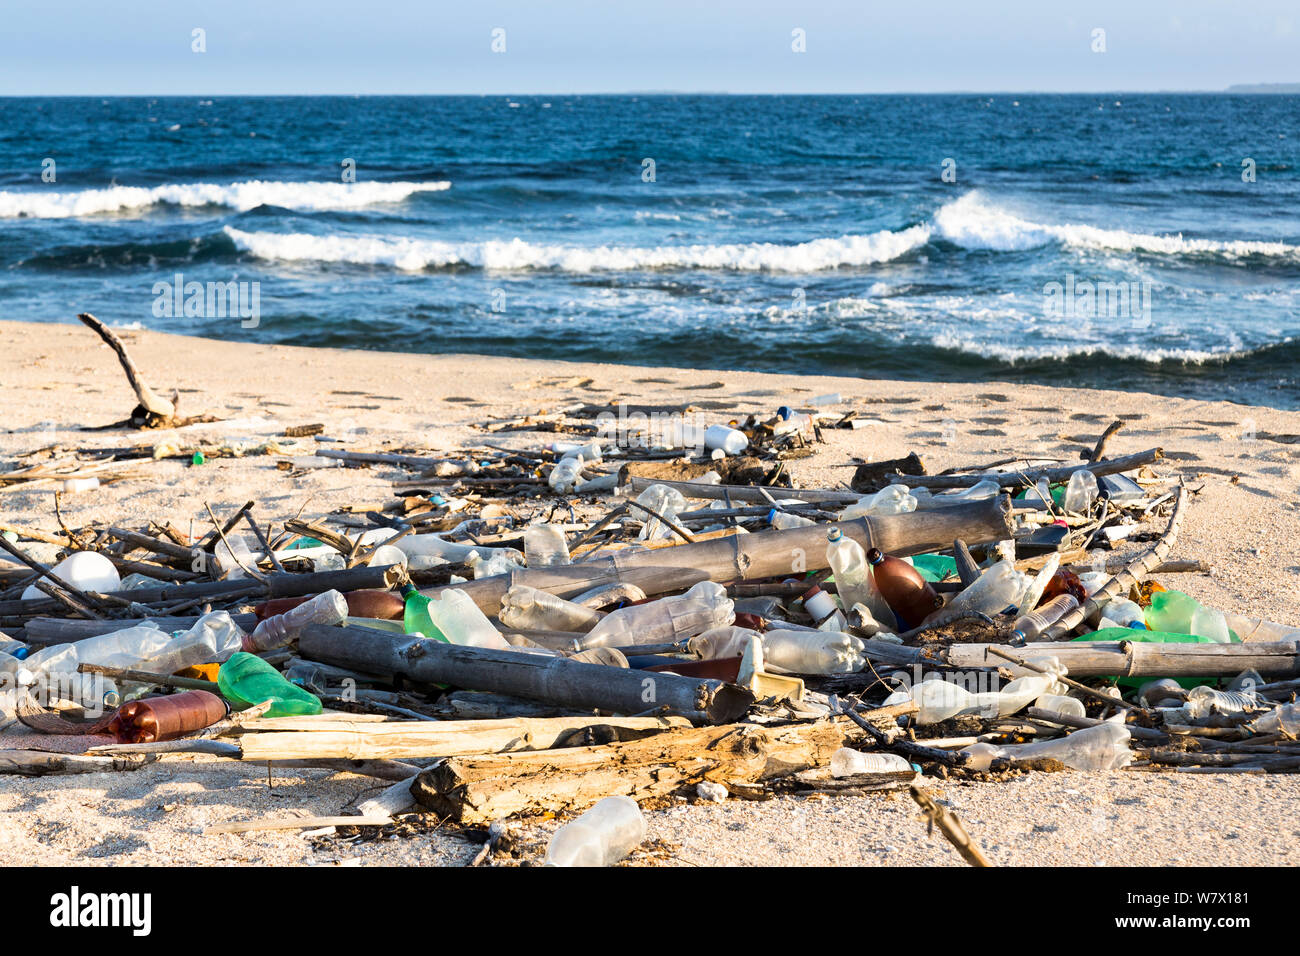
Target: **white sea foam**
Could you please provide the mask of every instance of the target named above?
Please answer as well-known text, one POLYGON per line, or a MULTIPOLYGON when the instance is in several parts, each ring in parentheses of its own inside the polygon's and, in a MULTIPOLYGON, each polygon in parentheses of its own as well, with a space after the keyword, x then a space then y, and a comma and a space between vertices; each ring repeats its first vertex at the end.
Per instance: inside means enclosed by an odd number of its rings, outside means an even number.
POLYGON ((867 235, 850 235, 791 245, 765 243, 643 247, 581 247, 532 243, 521 240, 451 243, 440 241, 364 236, 329 236, 251 232, 225 227, 225 231, 239 249, 267 260, 335 262, 386 266, 410 271, 459 265, 495 270, 548 269, 582 272, 674 268, 727 269, 744 271, 805 272, 890 261, 927 242, 931 231, 923 225, 896 232, 885 230, 867 235))
POLYGON ((199 183, 173 184, 151 187, 118 186, 80 191, 39 190, 16 192, 0 191, 0 218, 26 217, 47 219, 64 218, 142 209, 161 204, 195 207, 213 205, 244 211, 263 205, 271 205, 306 211, 358 208, 378 203, 398 202, 416 193, 447 190, 450 182, 363 182, 357 183, 319 182, 247 181, 228 184, 199 183))
POLYGON ((978 192, 971 192, 941 207, 933 217, 936 236, 968 249, 987 249, 997 251, 1016 251, 1039 247, 1055 242, 1078 248, 1147 252, 1173 255, 1204 253, 1236 258, 1252 255, 1282 257, 1300 257, 1300 247, 1279 242, 1242 240, 1219 240, 1184 238, 1181 234, 1157 235, 1102 228, 1089 225, 1041 224, 1022 219, 989 203, 978 192))
POLYGON ((1044 360, 1064 360, 1097 356, 1122 359, 1133 359, 1157 363, 1200 364, 1221 362, 1246 357, 1260 350, 1238 346, 1217 350, 1155 347, 1139 342, 1128 344, 1117 342, 1038 344, 1040 345, 1009 344, 1005 341, 981 341, 970 337, 948 333, 938 333, 931 338, 931 344, 937 347, 1010 363, 1044 360))

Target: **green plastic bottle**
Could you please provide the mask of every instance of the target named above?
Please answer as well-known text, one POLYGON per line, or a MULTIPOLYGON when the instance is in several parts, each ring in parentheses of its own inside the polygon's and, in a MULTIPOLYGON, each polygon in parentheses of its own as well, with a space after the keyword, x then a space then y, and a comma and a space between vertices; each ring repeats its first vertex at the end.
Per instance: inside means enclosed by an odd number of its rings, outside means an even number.
POLYGON ((401 591, 405 600, 404 615, 404 625, 406 633, 418 633, 428 638, 449 643, 446 637, 434 624, 428 612, 428 607, 432 599, 423 595, 412 585, 408 585, 401 591))
POLYGON ((1197 601, 1181 591, 1170 590, 1166 591, 1155 591, 1151 596, 1151 603, 1144 616, 1149 628, 1154 631, 1182 634, 1186 634, 1190 631, 1192 615, 1201 607, 1197 601))
POLYGON ((275 668, 257 656, 244 652, 237 652, 222 664, 218 672, 217 682, 223 695, 238 710, 268 700, 274 701, 266 717, 320 714, 323 708, 319 698, 286 680, 275 668))

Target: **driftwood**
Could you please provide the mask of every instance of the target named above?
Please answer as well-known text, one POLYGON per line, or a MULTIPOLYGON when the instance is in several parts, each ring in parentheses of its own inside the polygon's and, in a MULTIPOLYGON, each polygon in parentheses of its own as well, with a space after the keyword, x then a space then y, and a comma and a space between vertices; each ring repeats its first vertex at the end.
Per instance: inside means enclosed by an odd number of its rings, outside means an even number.
POLYGON ((573 741, 587 742, 586 737, 607 738, 598 742, 633 739, 675 728, 690 727, 688 720, 678 717, 608 718, 561 718, 411 722, 337 722, 328 730, 269 732, 261 728, 275 721, 264 721, 243 726, 239 742, 244 760, 273 760, 327 758, 369 759, 380 758, 430 758, 515 751, 544 750, 559 746, 574 746, 573 741))
POLYGON ((1161 459, 1164 452, 1159 448, 1153 448, 1119 458, 1047 468, 1036 468, 998 472, 981 472, 955 475, 933 476, 919 476, 899 475, 894 482, 911 486, 923 486, 931 490, 953 489, 971 487, 982 481, 991 480, 996 481, 1004 488, 1014 488, 1031 486, 1044 477, 1051 483, 1067 481, 1072 473, 1079 470, 1087 470, 1098 476, 1107 475, 1133 470, 1161 459))
POLYGON ((916 784, 912 784, 909 789, 911 795, 929 821, 931 826, 937 826, 946 839, 953 845, 967 862, 976 867, 986 867, 991 866, 978 846, 968 835, 957 817, 940 803, 927 791, 916 784))
POLYGON ((467 593, 489 616, 498 613, 504 592, 519 583, 566 597, 610 583, 633 583, 649 594, 660 594, 709 580, 727 583, 783 576, 827 568, 826 535, 835 526, 867 550, 875 546, 886 553, 905 556, 946 549, 957 536, 977 545, 1011 538, 1009 499, 1003 496, 921 513, 869 517, 822 525, 727 536, 699 542, 592 559, 568 566, 527 569, 422 591, 430 597, 453 586, 467 593))
POLYGON ((362 671, 398 674, 424 683, 445 683, 460 687, 492 691, 578 709, 596 709, 628 715, 658 712, 679 714, 695 722, 724 723, 736 720, 747 711, 754 698, 747 690, 715 680, 690 678, 666 673, 649 673, 529 653, 457 645, 367 628, 307 625, 299 640, 299 654, 304 658, 362 671))
POLYGON ((850 487, 854 492, 865 493, 877 491, 893 483, 899 475, 923 476, 927 474, 927 469, 924 463, 914 451, 906 457, 858 465, 850 482, 850 487))
POLYGON ((98 334, 104 342, 114 350, 139 403, 129 416, 132 423, 141 426, 156 427, 172 423, 176 409, 174 402, 160 397, 145 383, 121 340, 105 324, 89 313, 78 314, 78 319, 98 334))
MULTIPOLYGON (((1037 643, 1018 648, 995 644, 955 644, 940 650, 899 647, 889 663, 922 664, 932 661, 958 667, 974 667, 996 665, 1004 658, 990 651, 994 648, 1018 660, 1039 660, 1053 656, 1058 658, 1072 677, 1116 676, 1125 677, 1198 677, 1231 676, 1252 668, 1264 675, 1293 676, 1300 672, 1300 646, 1295 642, 1254 642, 1239 644, 1162 644, 1133 641, 1107 642, 1059 642, 1037 643)), ((875 656, 871 649, 872 642, 868 642, 869 656, 875 656)))
POLYGON ((583 747, 553 751, 451 758, 420 774, 410 788, 419 804, 462 823, 487 823, 516 813, 584 809, 607 795, 622 794, 637 800, 668 795, 683 786, 704 781, 749 783, 782 777, 828 763, 832 754, 847 742, 861 738, 861 733, 844 720, 823 720, 770 728, 744 724, 665 732, 646 739, 597 747, 583 747))
POLYGON ((1069 633, 1080 624, 1099 612, 1108 601, 1128 593, 1129 589, 1153 569, 1164 561, 1177 540, 1186 500, 1185 488, 1180 484, 1175 492, 1174 507, 1165 530, 1157 542, 1130 562, 1104 585, 1095 592, 1080 606, 1068 613, 1043 632, 1041 639, 1045 641, 1055 640, 1069 633))
POLYGON ((29 750, 0 750, 0 774, 9 774, 25 776, 38 776, 137 770, 157 758, 147 755, 92 756, 75 755, 29 750))

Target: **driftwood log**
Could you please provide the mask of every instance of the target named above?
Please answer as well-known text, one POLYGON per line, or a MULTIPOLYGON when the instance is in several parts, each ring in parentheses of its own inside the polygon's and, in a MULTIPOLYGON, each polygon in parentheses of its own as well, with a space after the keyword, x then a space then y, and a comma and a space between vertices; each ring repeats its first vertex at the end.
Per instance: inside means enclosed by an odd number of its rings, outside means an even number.
POLYGON ((754 697, 742 688, 716 680, 630 670, 517 651, 462 646, 369 628, 308 625, 299 638, 299 653, 303 658, 365 672, 401 675, 417 681, 496 692, 580 710, 596 709, 626 715, 642 715, 652 712, 674 713, 697 723, 728 723, 745 715, 754 697))
POLYGON ((644 739, 598 747, 583 747, 551 751, 450 758, 419 775, 410 788, 420 805, 465 824, 490 822, 516 813, 584 809, 604 797, 619 794, 638 800, 668 795, 683 786, 706 780, 728 783, 750 783, 783 777, 828 763, 832 754, 847 742, 861 739, 862 732, 845 720, 821 720, 816 722, 767 728, 748 724, 668 731, 644 739))
POLYGON ((990 472, 980 472, 956 475, 932 476, 898 475, 894 482, 911 486, 923 486, 933 491, 971 487, 985 480, 997 481, 1002 488, 1015 488, 1032 486, 1041 478, 1046 478, 1051 484, 1067 481, 1072 473, 1079 470, 1087 470, 1098 476, 1114 474, 1137 469, 1144 465, 1154 463, 1164 456, 1161 448, 1154 448, 1118 458, 1046 468, 1031 468, 1014 471, 990 472))
MULTIPOLYGON (((1295 642, 1256 642, 1237 644, 1161 644, 1136 641, 1108 642, 1056 642, 1036 643, 1017 648, 994 644, 955 644, 937 651, 913 648, 896 647, 888 663, 923 666, 929 661, 960 667, 981 667, 1006 663, 1004 658, 991 652, 990 647, 1021 660, 1039 660, 1055 656, 1074 678, 1102 676, 1139 677, 1199 677, 1232 676, 1253 668, 1262 675, 1293 676, 1300 672, 1300 646, 1295 642)), ((874 642, 868 642, 868 656, 877 659, 874 642)))
POLYGON ((102 340, 114 350, 139 403, 130 415, 130 422, 138 427, 157 427, 171 424, 175 415, 176 407, 174 402, 159 396, 144 381, 124 345, 114 332, 90 313, 78 314, 78 319, 98 334, 102 340))
POLYGON ((869 517, 823 525, 728 536, 692 544, 622 553, 564 566, 519 571, 421 591, 431 597, 452 586, 466 592, 489 617, 500 611, 502 596, 513 585, 524 584, 565 597, 611 583, 633 583, 649 594, 661 594, 707 580, 729 583, 790 575, 827 568, 827 532, 835 526, 867 550, 875 547, 886 553, 905 556, 947 549, 959 537, 972 544, 984 544, 1011 538, 1010 500, 1004 496, 921 513, 869 517))

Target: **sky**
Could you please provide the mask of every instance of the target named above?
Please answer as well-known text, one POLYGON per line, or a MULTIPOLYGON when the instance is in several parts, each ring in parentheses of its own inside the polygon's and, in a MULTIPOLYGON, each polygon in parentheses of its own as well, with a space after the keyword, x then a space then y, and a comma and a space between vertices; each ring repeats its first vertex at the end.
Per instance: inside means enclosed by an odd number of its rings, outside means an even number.
POLYGON ((985 0, 981 2, 850 0, 641 0, 457 0, 222 0, 56 0, 50 3, 0 0, 0 95, 487 94, 638 92, 832 93, 1218 90, 1237 83, 1300 82, 1300 3, 1295 0, 1093 0, 1084 4, 1057 0, 985 0), (203 52, 194 51, 196 30, 202 30, 203 52))

